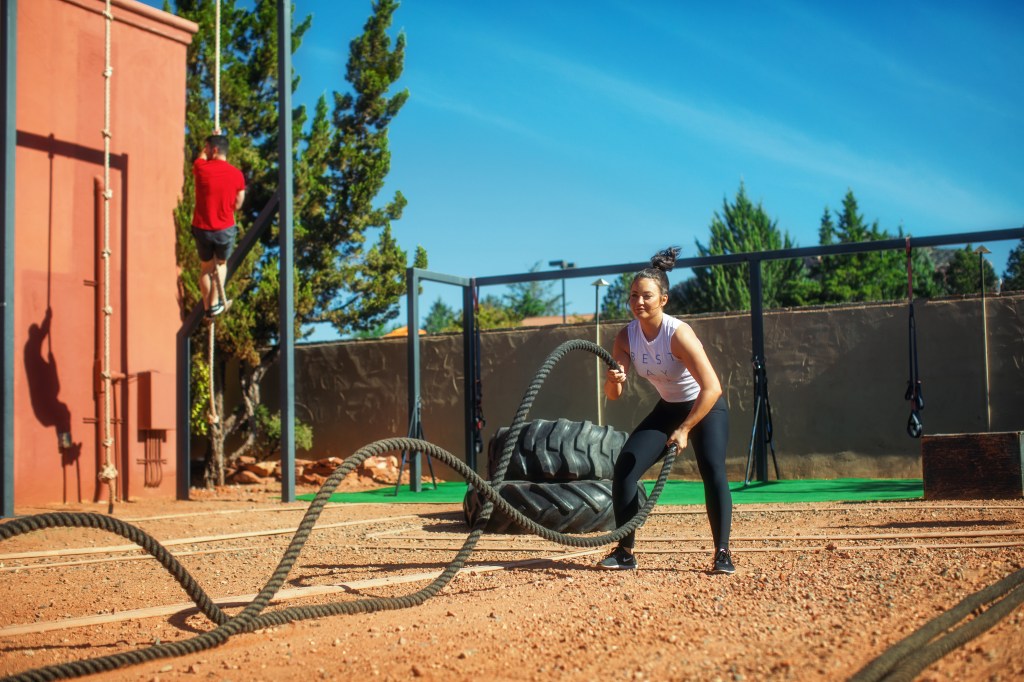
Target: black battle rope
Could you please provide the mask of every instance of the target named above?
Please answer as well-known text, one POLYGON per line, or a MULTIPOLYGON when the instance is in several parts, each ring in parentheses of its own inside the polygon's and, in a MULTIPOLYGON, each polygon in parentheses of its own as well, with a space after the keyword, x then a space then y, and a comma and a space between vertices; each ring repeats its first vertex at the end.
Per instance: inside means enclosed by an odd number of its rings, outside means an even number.
POLYGON ((924 402, 918 366, 917 340, 913 296, 912 254, 910 243, 910 237, 906 237, 906 265, 908 281, 909 325, 908 343, 909 347, 909 377, 905 398, 910 404, 911 411, 907 424, 907 433, 913 438, 920 438, 923 432, 923 425, 920 414, 924 407, 924 402))
POLYGON ((965 598, 956 606, 928 622, 918 630, 894 645, 852 677, 850 682, 907 681, 912 680, 927 666, 991 628, 1024 602, 1024 569, 1020 569, 997 582, 965 598), (968 622, 957 626, 964 618, 987 605, 987 609, 968 622))
POLYGON ((325 482, 308 508, 278 566, 260 593, 236 616, 228 618, 172 555, 154 539, 139 529, 112 517, 86 513, 50 513, 20 518, 0 525, 0 541, 32 531, 55 527, 91 527, 116 533, 135 542, 161 562, 174 576, 197 605, 219 627, 186 640, 163 643, 148 648, 35 669, 5 678, 10 681, 47 681, 94 674, 148 661, 191 654, 219 645, 235 634, 310 618, 404 608, 419 605, 442 590, 464 566, 483 532, 492 509, 496 507, 517 525, 548 540, 575 547, 595 547, 619 541, 642 525, 653 508, 666 482, 676 455, 675 447, 668 449, 658 480, 648 500, 633 519, 611 533, 583 538, 556 532, 537 524, 524 516, 501 497, 492 486, 502 481, 517 439, 536 394, 554 365, 571 350, 583 349, 596 354, 611 367, 617 366, 609 354, 597 345, 584 340, 572 340, 562 344, 549 356, 529 387, 516 414, 494 479, 490 485, 455 456, 438 446, 422 440, 409 438, 386 439, 369 444, 346 459, 325 482), (283 584, 299 556, 321 512, 339 483, 367 458, 390 451, 417 450, 439 459, 456 471, 488 501, 455 558, 439 576, 419 591, 398 597, 377 597, 313 606, 292 607, 261 614, 283 584))

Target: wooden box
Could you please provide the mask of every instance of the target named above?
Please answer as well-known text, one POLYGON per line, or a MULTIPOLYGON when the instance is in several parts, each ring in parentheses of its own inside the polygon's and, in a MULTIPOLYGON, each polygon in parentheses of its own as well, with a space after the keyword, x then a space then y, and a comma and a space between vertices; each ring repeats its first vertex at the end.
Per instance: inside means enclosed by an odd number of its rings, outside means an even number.
POLYGON ((1024 432, 1009 432, 927 435, 921 438, 924 498, 930 500, 948 499, 959 500, 984 499, 1019 499, 1024 497, 1024 432))

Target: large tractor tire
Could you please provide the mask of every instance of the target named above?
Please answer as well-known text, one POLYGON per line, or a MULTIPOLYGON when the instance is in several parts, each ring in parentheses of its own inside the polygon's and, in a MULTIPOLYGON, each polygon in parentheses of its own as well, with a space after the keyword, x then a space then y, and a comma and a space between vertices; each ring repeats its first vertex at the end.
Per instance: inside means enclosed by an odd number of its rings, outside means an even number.
MULTIPOLYGON (((529 519, 554 531, 573 534, 615 530, 615 522, 611 491, 612 481, 602 480, 555 483, 536 483, 524 481, 506 481, 495 487, 503 499, 529 519)), ((469 488, 464 499, 464 512, 468 524, 472 527, 478 519, 486 500, 474 488, 469 488)), ((485 530, 492 533, 526 533, 499 510, 494 509, 485 530)), ((641 506, 647 499, 646 491, 641 482, 637 487, 641 506)))
MULTIPOLYGON (((504 478, 509 481, 558 482, 611 479, 613 475, 614 463, 628 435, 609 426, 598 426, 588 421, 576 422, 559 418, 557 421, 536 420, 526 425, 520 434, 504 478)), ((490 442, 488 454, 489 476, 492 480, 506 443, 508 428, 500 428, 490 442)))

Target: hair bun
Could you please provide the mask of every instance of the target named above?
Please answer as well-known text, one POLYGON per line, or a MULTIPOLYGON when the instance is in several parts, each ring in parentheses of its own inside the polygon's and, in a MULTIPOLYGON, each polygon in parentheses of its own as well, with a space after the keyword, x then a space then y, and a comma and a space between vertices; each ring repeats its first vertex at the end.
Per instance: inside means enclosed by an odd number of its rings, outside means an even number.
POLYGON ((672 246, 656 253, 651 259, 651 266, 662 271, 667 272, 671 271, 675 266, 676 261, 681 249, 678 247, 672 246))

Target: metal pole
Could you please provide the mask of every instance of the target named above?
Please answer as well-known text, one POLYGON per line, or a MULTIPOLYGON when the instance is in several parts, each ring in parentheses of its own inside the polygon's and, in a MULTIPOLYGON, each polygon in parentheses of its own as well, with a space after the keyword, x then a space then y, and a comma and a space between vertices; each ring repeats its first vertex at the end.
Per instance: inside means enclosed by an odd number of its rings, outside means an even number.
POLYGON ((562 322, 564 325, 567 321, 566 310, 566 283, 563 277, 561 284, 562 292, 561 296, 562 310, 562 322))
MULTIPOLYGON (((598 426, 603 426, 603 421, 602 410, 603 406, 602 393, 602 382, 601 363, 600 358, 595 357, 595 366, 597 409, 597 422, 598 426)), ((600 287, 610 285, 604 278, 600 278, 592 283, 595 288, 595 344, 601 346, 600 333, 600 312, 599 297, 600 287)))
MULTIPOLYGON (((176 498, 185 501, 190 499, 191 467, 190 441, 191 437, 190 412, 191 402, 191 326, 186 323, 179 331, 176 340, 177 357, 176 392, 177 399, 176 422, 177 427, 176 440, 176 498)), ((198 317, 193 311, 192 318, 198 317)))
POLYGON ((279 215, 279 258, 280 262, 279 283, 280 296, 279 307, 280 374, 281 378, 280 399, 281 456, 281 502, 295 501, 295 445, 294 422, 295 418, 294 353, 294 319, 293 218, 292 92, 291 31, 291 2, 277 0, 278 58, 279 215))
MULTIPOLYGON (((600 358, 595 357, 595 363, 596 369, 595 373, 596 385, 597 413, 597 421, 599 427, 603 425, 602 411, 601 388, 602 387, 600 365, 600 358)), ((599 285, 595 284, 595 344, 600 347, 600 322, 599 299, 599 285)))
POLYGON ((15 195, 15 152, 17 139, 16 112, 17 0, 3 0, 0 16, 0 33, 3 45, 0 50, 3 78, 3 101, 0 107, 0 121, 3 135, 2 190, 0 197, 0 215, 3 221, 3 253, 0 259, 3 310, 0 316, 2 347, 0 351, 0 384, 3 396, 2 416, 0 420, 0 437, 2 452, 0 463, 0 517, 14 517, 14 396, 13 392, 14 344, 14 299, 15 195))
MULTIPOLYGON (((420 360, 418 299, 419 279, 416 269, 407 268, 407 349, 408 371, 408 405, 410 429, 410 435, 419 433, 421 428, 420 393, 421 388, 420 373, 420 360)), ((421 488, 422 464, 419 451, 409 452, 410 491, 419 492, 421 488)))
POLYGON ((986 430, 990 432, 992 428, 991 419, 990 392, 990 379, 987 322, 987 305, 985 281, 984 255, 991 252, 984 245, 980 245, 976 250, 979 256, 979 274, 981 289, 984 354, 984 391, 986 415, 986 430))
POLYGON ((476 419, 475 400, 476 400, 477 364, 475 336, 474 296, 474 286, 463 286, 462 296, 463 318, 463 329, 467 332, 463 334, 464 383, 463 381, 465 438, 465 463, 476 472, 476 440, 474 423, 476 419))

